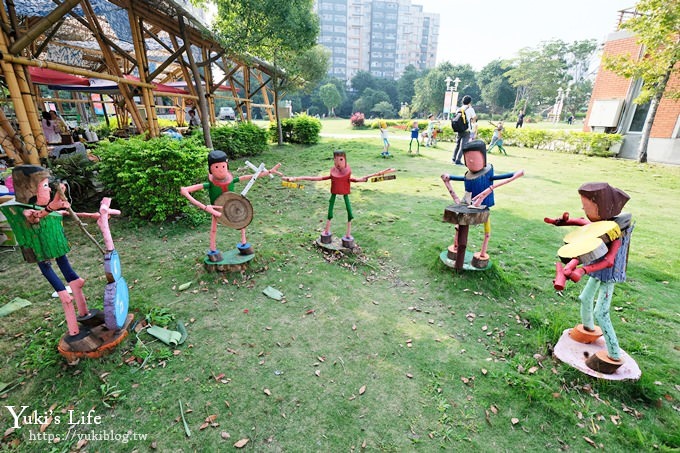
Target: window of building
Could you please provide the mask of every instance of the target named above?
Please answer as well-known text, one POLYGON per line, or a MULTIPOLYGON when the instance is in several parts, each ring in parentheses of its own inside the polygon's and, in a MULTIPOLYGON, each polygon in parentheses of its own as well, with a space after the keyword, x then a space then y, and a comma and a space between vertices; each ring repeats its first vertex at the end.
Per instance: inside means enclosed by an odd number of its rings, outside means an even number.
POLYGON ((639 105, 634 104, 635 106, 635 111, 629 127, 629 132, 642 132, 643 127, 647 117, 648 111, 649 113, 650 102, 639 105))

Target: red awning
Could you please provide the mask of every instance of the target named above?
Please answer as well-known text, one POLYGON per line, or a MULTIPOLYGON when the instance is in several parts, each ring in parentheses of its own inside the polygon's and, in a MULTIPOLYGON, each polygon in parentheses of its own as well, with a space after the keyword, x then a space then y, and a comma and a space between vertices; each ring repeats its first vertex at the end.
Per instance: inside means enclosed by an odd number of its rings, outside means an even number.
MULTIPOLYGON (((183 89, 171 86, 164 84, 153 82, 154 87, 154 91, 159 92, 173 94, 188 94, 188 91, 183 89)), ((135 80, 139 81, 140 79, 138 77, 130 75, 125 75, 124 77, 130 80, 135 80)))
POLYGON ((90 81, 86 78, 68 74, 60 71, 52 70, 52 69, 29 66, 29 72, 32 82, 37 84, 54 85, 67 85, 90 86, 90 81))

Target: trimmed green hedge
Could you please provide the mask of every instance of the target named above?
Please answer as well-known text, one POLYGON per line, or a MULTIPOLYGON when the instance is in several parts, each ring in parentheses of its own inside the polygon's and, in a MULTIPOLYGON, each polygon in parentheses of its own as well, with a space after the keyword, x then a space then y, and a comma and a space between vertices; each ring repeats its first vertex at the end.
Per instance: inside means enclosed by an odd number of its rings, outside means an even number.
MULTIPOLYGON (((293 117, 282 120, 281 124, 284 142, 309 145, 318 143, 320 140, 321 122, 315 118, 302 113, 293 117)), ((269 130, 272 141, 278 142, 278 133, 276 123, 271 123, 269 130)))
POLYGON ((207 157, 209 150, 195 137, 178 140, 167 137, 161 137, 146 141, 139 138, 110 142, 102 141, 95 152, 101 160, 97 165, 99 178, 125 216, 161 223, 171 217, 196 211, 180 193, 180 187, 188 186, 207 179, 207 157))
POLYGON ((267 130, 248 122, 239 122, 211 128, 211 136, 214 149, 218 149, 223 151, 232 159, 248 156, 256 156, 268 149, 268 135, 267 130))
MULTIPOLYGON (((616 145, 623 141, 623 136, 619 134, 611 134, 588 132, 559 130, 525 129, 506 128, 503 132, 504 145, 548 150, 560 152, 608 157, 615 156, 618 152, 616 145)), ((456 135, 452 130, 449 124, 443 127, 437 137, 438 141, 456 141, 456 135)), ((494 129, 489 127, 478 127, 478 138, 490 144, 494 129)))

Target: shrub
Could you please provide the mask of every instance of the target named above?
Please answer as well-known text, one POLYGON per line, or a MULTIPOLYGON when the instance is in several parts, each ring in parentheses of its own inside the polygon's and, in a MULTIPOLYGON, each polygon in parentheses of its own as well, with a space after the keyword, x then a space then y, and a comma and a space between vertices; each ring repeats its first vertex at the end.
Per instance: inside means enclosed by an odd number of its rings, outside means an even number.
POLYGON ((354 112, 350 118, 350 122, 353 127, 356 128, 364 127, 365 123, 365 116, 363 113, 359 112, 354 112))
MULTIPOLYGON (((226 153, 230 159, 240 158, 246 156, 255 156, 260 154, 268 148, 268 138, 266 130, 252 123, 246 122, 240 122, 236 123, 231 123, 221 126, 211 128, 211 135, 214 149, 220 149, 226 153)), ((198 131, 198 136, 202 137, 202 133, 198 131)))
POLYGON ((101 184, 98 180, 95 170, 95 164, 82 154, 74 154, 48 161, 48 167, 56 178, 66 181, 71 201, 72 207, 76 210, 82 210, 87 211, 98 208, 99 204, 99 195, 101 184))
POLYGON ((100 180, 113 197, 125 215, 154 222, 159 222, 194 209, 180 193, 180 187, 191 185, 205 178, 207 171, 207 155, 209 150, 195 138, 176 140, 165 136, 145 141, 139 138, 134 138, 112 142, 102 142, 96 151, 101 160, 97 165, 100 180))
MULTIPOLYGON (((321 121, 305 114, 301 114, 290 118, 282 120, 281 124, 284 142, 299 144, 315 144, 319 142, 320 138, 321 125, 321 121)), ((277 140, 277 132, 276 123, 270 124, 270 134, 273 140, 277 140)))

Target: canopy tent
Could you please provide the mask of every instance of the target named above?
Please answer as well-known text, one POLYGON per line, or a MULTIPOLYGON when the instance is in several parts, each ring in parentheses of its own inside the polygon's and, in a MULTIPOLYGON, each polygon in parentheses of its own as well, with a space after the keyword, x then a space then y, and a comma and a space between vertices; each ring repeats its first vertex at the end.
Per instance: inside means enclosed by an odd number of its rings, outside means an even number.
POLYGON ((81 88, 90 86, 90 81, 86 78, 74 75, 72 75, 59 71, 47 68, 29 67, 29 74, 33 83, 48 85, 60 85, 64 84, 81 88))
MULTIPOLYGON (((120 93, 119 85, 113 81, 102 79, 92 78, 90 79, 84 79, 88 82, 87 86, 69 83, 50 83, 47 87, 53 90, 74 91, 89 93, 116 94, 120 93)), ((154 92, 159 93, 179 95, 185 95, 190 94, 186 90, 166 84, 162 84, 154 82, 154 92)), ((131 75, 124 75, 126 79, 139 81, 139 78, 131 75)))

